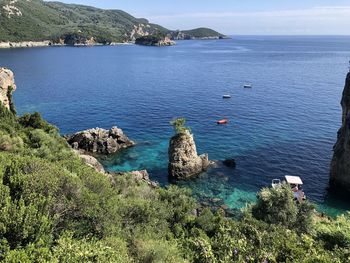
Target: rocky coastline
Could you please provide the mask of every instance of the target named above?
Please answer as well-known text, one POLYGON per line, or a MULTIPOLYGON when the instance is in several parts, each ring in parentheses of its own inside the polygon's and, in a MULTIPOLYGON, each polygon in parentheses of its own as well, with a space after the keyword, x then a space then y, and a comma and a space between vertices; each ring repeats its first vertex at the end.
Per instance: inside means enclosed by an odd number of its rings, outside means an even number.
POLYGON ((136 45, 151 46, 171 46, 176 44, 175 41, 172 40, 168 37, 163 37, 148 35, 149 36, 144 36, 136 39, 135 42, 136 45))
POLYGON ((135 142, 129 139, 120 128, 115 126, 108 130, 100 128, 95 128, 82 131, 70 135, 66 135, 65 138, 70 146, 74 149, 82 151, 89 154, 113 154, 121 150, 135 145, 135 142))

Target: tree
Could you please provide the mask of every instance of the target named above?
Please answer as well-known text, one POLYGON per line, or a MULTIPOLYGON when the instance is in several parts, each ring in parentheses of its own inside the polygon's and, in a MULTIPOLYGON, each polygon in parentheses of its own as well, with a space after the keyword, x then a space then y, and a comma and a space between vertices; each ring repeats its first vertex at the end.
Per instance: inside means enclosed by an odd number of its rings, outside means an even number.
POLYGON ((295 200, 294 202, 293 194, 289 185, 287 184, 283 184, 277 188, 264 188, 258 193, 257 198, 257 202, 252 208, 252 215, 257 219, 262 220, 270 224, 280 224, 289 228, 295 229, 303 233, 311 232, 312 219, 313 217, 314 205, 306 201, 299 204, 295 200))
POLYGON ((171 126, 172 124, 174 128, 176 134, 181 134, 186 132, 187 131, 191 132, 190 128, 185 126, 186 122, 186 119, 184 118, 177 118, 170 122, 171 126))

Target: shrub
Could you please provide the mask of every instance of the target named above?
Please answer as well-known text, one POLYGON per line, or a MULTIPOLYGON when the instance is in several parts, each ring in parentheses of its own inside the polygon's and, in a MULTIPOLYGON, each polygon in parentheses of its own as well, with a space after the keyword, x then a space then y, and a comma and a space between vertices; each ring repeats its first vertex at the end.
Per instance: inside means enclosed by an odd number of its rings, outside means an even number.
POLYGON ((185 133, 187 131, 191 132, 190 128, 185 126, 186 122, 186 119, 184 118, 177 118, 169 123, 172 125, 173 125, 176 135, 177 134, 185 133))
POLYGON ((21 137, 17 136, 12 136, 8 134, 6 134, 0 130, 0 151, 1 151, 20 152, 23 148, 24 147, 24 143, 21 137))
POLYGON ((57 128, 45 121, 38 112, 36 112, 32 114, 26 114, 19 118, 19 122, 22 126, 26 128, 29 127, 31 128, 44 130, 46 132, 57 131, 57 128))

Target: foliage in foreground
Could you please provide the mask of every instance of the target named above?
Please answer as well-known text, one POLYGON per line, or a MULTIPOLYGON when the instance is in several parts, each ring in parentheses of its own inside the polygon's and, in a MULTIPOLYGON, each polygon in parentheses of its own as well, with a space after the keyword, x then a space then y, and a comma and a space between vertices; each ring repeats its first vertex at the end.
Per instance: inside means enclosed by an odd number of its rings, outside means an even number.
POLYGON ((198 206, 187 190, 175 186, 153 189, 144 183, 136 181, 131 177, 114 176, 113 183, 105 176, 85 165, 71 151, 56 129, 41 118, 39 114, 26 115, 18 118, 0 105, 0 261, 7 262, 172 262, 196 262, 200 263, 231 262, 350 262, 350 213, 334 220, 315 217, 309 204, 298 205, 292 201, 292 196, 289 187, 284 187, 277 191, 266 188, 259 194, 257 204, 246 210, 241 220, 226 219, 221 210, 214 212, 207 208, 202 209, 198 217, 194 211, 198 206))

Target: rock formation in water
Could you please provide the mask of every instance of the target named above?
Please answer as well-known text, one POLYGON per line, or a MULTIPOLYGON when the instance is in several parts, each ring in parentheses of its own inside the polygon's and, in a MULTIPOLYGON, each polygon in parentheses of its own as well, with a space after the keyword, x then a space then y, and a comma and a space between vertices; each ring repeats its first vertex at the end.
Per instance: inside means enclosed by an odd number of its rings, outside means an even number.
POLYGON ((12 92, 17 89, 14 80, 14 75, 12 71, 8 69, 4 68, 0 68, 0 103, 4 105, 8 110, 14 111, 14 105, 12 99, 12 92))
POLYGON ((140 37, 135 40, 135 44, 139 45, 150 46, 171 46, 177 44, 168 37, 160 37, 152 35, 147 35, 149 36, 144 36, 140 37))
POLYGON ((330 181, 332 185, 350 191, 350 71, 347 76, 345 86, 343 91, 341 103, 342 109, 342 125, 338 132, 338 136, 337 141, 333 148, 334 152, 333 157, 331 164, 330 181))
POLYGON ((126 148, 133 146, 135 143, 128 138, 119 127, 113 127, 109 130, 99 128, 91 129, 75 133, 76 134, 66 136, 67 142, 71 145, 73 149, 79 150, 83 150, 88 153, 107 154, 111 154, 115 153, 120 150, 126 148))
POLYGON ((204 154, 199 156, 197 154, 196 146, 194 141, 193 136, 188 130, 177 134, 171 138, 168 151, 169 155, 168 171, 170 178, 177 179, 185 179, 193 177, 206 170, 210 164, 208 159, 208 155, 204 154))

